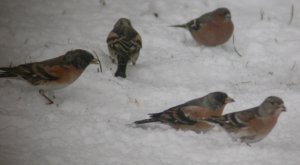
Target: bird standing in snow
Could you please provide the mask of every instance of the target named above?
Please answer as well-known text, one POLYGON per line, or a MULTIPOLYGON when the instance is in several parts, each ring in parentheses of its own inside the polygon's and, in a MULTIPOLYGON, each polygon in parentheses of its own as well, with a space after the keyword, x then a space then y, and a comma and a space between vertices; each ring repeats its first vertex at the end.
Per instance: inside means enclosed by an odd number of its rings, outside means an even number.
POLYGON ((249 143, 254 143, 262 140, 269 134, 276 124, 279 116, 282 112, 287 110, 282 99, 278 97, 274 96, 270 96, 264 100, 262 104, 256 107, 241 111, 230 113, 222 116, 216 117, 211 117, 204 120, 210 123, 214 123, 224 128, 234 140, 239 140, 249 145, 249 143))
POLYGON ((219 8, 211 12, 205 14, 196 19, 192 20, 185 24, 179 25, 174 25, 171 27, 179 27, 184 28, 189 30, 192 36, 200 45, 211 46, 216 46, 224 43, 229 40, 229 39, 232 35, 233 34, 234 26, 231 20, 231 16, 230 11, 226 8, 219 8))
POLYGON ((137 124, 141 124, 155 122, 160 122, 171 126, 176 129, 186 130, 190 130, 194 131, 198 133, 207 131, 213 128, 213 125, 205 122, 197 121, 199 119, 207 118, 213 116, 221 116, 223 112, 224 108, 226 104, 235 101, 226 94, 227 93, 222 92, 214 92, 200 98, 195 99, 168 109, 162 112, 150 114, 150 119, 141 120, 134 123, 137 124))
POLYGON ((53 90, 63 88, 71 84, 80 76, 87 66, 91 63, 97 64, 99 62, 94 58, 92 54, 84 50, 78 49, 76 50, 72 50, 65 53, 64 55, 51 59, 40 62, 29 63, 13 67, 0 67, 0 78, 19 78, 26 81, 30 84, 40 89, 40 94, 48 100, 50 105, 54 102, 50 98, 45 95, 45 90, 53 90))
POLYGON ((134 66, 139 56, 140 50, 142 47, 142 41, 140 36, 138 32, 133 28, 129 19, 124 18, 120 18, 115 24, 113 29, 109 34, 106 41, 108 45, 108 49, 110 53, 110 56, 113 62, 113 64, 116 60, 118 64, 117 72, 116 70, 115 75, 117 77, 121 77, 126 78, 126 69, 128 61, 131 61, 134 66))

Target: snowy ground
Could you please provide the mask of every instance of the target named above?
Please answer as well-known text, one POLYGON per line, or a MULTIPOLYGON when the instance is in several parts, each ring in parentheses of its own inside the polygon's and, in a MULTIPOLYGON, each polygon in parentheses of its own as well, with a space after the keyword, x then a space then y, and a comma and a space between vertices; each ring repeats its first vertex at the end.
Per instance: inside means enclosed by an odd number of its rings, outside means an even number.
POLYGON ((71 49, 81 48, 96 52, 101 57, 104 73, 97 73, 97 66, 89 66, 82 76, 71 86, 55 92, 57 106, 48 106, 35 89, 20 81, 0 79, 0 165, 9 165, 142 165, 221 164, 225 165, 240 164, 246 165, 250 164, 295 165, 300 163, 299 117, 300 113, 296 107, 300 106, 300 45, 300 0, 275 0, 271 1, 251 0, 192 0, 186 1, 160 0, 107 0, 105 6, 98 0, 53 0, 49 1, 37 0, 0 0, 0 66, 14 65, 56 57, 71 49), (231 112, 259 105, 268 95, 277 95, 284 99, 288 112, 282 114, 275 128, 266 139, 249 147, 232 141, 222 130, 216 129, 206 134, 199 134, 174 130, 165 125, 153 124, 144 128, 133 128, 127 125, 136 120, 146 118, 148 113, 161 111, 194 98, 202 96, 213 91, 225 91, 237 101, 227 106, 224 113, 231 112), (235 28, 235 44, 242 57, 238 56, 233 50, 232 40, 224 45, 216 47, 205 47, 196 45, 188 32, 181 29, 175 29, 167 26, 174 24, 184 23, 206 12, 224 6, 231 10, 235 28), (113 77, 116 67, 108 58, 105 40, 115 21, 121 17, 130 18, 134 27, 142 35, 143 47, 137 66, 128 66, 127 79, 113 77), (295 7, 294 17, 290 26, 289 23, 292 3, 295 7), (153 15, 158 13, 158 19, 153 15))

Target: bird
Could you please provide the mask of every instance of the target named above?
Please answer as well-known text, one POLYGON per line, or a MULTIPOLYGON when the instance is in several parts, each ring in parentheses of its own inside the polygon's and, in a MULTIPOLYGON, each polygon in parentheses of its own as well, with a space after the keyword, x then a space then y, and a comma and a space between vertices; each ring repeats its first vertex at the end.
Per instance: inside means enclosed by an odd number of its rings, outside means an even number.
POLYGON ((130 20, 126 18, 120 18, 115 24, 112 30, 108 35, 106 40, 108 47, 109 53, 113 63, 117 62, 118 65, 117 70, 115 73, 115 77, 119 77, 126 78, 126 69, 128 61, 131 61, 133 65, 135 65, 140 53, 140 51, 142 47, 142 40, 140 35, 133 27, 130 20))
POLYGON ((208 46, 215 46, 220 45, 224 43, 229 40, 233 33, 234 27, 233 23, 231 19, 231 14, 229 10, 229 9, 222 7, 224 8, 218 8, 199 17, 190 21, 185 24, 175 25, 170 26, 173 27, 177 27, 184 28, 189 30, 192 36, 198 43, 198 44, 208 46))
MULTIPOLYGON (((222 116, 214 116, 204 119, 206 121, 210 123, 216 124, 222 127, 231 137, 234 141, 238 141, 246 143, 249 147, 251 143, 255 143, 260 141, 266 137, 269 134, 276 124, 279 116, 281 113, 287 111, 283 101, 280 97, 274 96, 269 96, 258 106, 248 109, 240 111, 229 113, 222 116)), ((199 120, 203 122, 203 119, 199 120)))
POLYGON ((48 100, 48 104, 53 104, 53 102, 50 98, 45 95, 45 91, 60 89, 65 87, 73 83, 83 72, 89 64, 97 64, 98 60, 89 52, 85 50, 79 49, 71 50, 67 52, 63 55, 54 58, 39 62, 35 62, 23 64, 17 66, 11 67, 0 67, 0 78, 11 78, 23 80, 27 82, 31 85, 39 89, 39 93, 48 100))
POLYGON ((201 121, 198 122, 197 119, 206 118, 212 116, 218 116, 222 115, 225 105, 228 103, 234 102, 235 101, 224 92, 212 92, 202 97, 191 100, 187 102, 170 108, 162 112, 149 114, 151 118, 137 121, 133 122, 137 125, 148 123, 157 122, 170 125, 172 127, 178 130, 182 130, 184 131, 189 130, 193 131, 197 133, 206 132, 213 128, 214 126, 205 122, 201 121))

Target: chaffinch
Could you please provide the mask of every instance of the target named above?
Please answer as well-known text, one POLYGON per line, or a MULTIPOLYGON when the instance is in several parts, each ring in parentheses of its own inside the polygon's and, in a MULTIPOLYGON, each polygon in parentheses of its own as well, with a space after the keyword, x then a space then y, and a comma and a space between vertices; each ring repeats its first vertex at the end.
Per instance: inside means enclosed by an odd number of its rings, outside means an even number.
MULTIPOLYGON (((235 140, 239 140, 247 144, 258 142, 265 138, 269 134, 276 124, 279 116, 282 112, 287 110, 282 99, 278 97, 274 96, 270 96, 265 99, 262 104, 256 107, 236 112, 231 113, 221 116, 216 117, 212 117, 205 119, 207 122, 219 125, 235 140)), ((199 120, 202 121, 204 120, 199 120)))
POLYGON ((212 116, 218 116, 222 115, 224 108, 226 104, 235 101, 226 94, 227 93, 222 92, 215 92, 207 94, 207 95, 187 102, 168 109, 162 112, 158 113, 149 114, 151 118, 137 121, 134 121, 136 125, 147 123, 155 122, 159 122, 167 124, 176 129, 187 130, 191 130, 198 133, 207 131, 213 128, 212 125, 205 122, 197 122, 197 119, 206 118, 212 116))
POLYGON ((118 77, 126 78, 126 69, 128 61, 131 61, 134 66, 139 56, 140 50, 142 47, 142 41, 141 37, 137 31, 133 28, 129 19, 125 18, 120 18, 116 23, 114 26, 113 30, 109 33, 106 41, 108 45, 108 49, 113 63, 117 60, 118 66, 116 73, 115 71, 115 76, 118 77))
POLYGON ((192 20, 185 24, 178 25, 174 25, 171 27, 179 27, 184 28, 189 30, 192 36, 200 45, 211 46, 216 46, 224 43, 229 40, 233 33, 234 27, 233 23, 231 20, 231 16, 230 11, 226 8, 219 8, 215 10, 210 12, 203 15, 198 18, 192 20))
POLYGON ((46 98, 49 102, 50 105, 54 102, 50 98, 45 95, 45 90, 53 90, 63 88, 69 85, 75 81, 82 73, 85 69, 90 63, 98 63, 97 59, 94 58, 92 54, 84 50, 78 49, 76 50, 72 50, 67 52, 63 55, 55 58, 39 62, 29 63, 20 65, 13 67, 0 67, 0 78, 18 78, 26 81, 30 84, 38 88, 41 95, 46 98))

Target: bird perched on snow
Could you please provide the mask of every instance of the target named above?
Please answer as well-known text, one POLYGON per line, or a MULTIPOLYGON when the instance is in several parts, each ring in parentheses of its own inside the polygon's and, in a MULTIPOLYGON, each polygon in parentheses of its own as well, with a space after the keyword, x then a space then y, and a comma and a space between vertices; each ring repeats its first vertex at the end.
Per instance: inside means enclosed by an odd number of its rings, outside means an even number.
POLYGON ((215 10, 205 14, 196 19, 192 20, 185 24, 178 25, 174 25, 171 27, 179 27, 184 28, 189 30, 192 36, 200 45, 211 46, 216 46, 224 43, 229 40, 229 39, 232 35, 234 28, 233 22, 231 20, 231 16, 230 11, 226 8, 219 8, 215 10))
MULTIPOLYGON (((239 140, 249 145, 249 143, 254 143, 262 140, 269 134, 276 124, 279 116, 282 112, 287 110, 282 99, 278 97, 274 96, 270 96, 265 99, 262 104, 256 107, 241 111, 230 113, 222 116, 216 117, 211 117, 205 120, 210 123, 214 123, 219 125, 225 129, 234 140, 239 140)), ((199 120, 202 121, 204 120, 199 120)))
POLYGON ((53 90, 63 88, 69 85, 75 81, 82 73, 85 69, 90 63, 98 63, 97 59, 94 58, 92 54, 84 50, 78 49, 76 50, 72 50, 65 53, 64 55, 51 59, 40 62, 28 63, 13 67, 0 67, 0 78, 19 78, 26 81, 30 84, 40 89, 40 94, 46 98, 49 102, 50 105, 54 102, 45 95, 45 90, 53 90))
POLYGON ((235 101, 226 94, 227 93, 221 92, 214 92, 200 98, 195 99, 168 109, 162 112, 150 114, 150 119, 141 120, 134 123, 137 124, 141 124, 155 122, 159 122, 167 124, 176 129, 186 130, 190 130, 194 131, 198 133, 209 131, 214 126, 205 122, 198 122, 197 119, 206 118, 212 116, 218 116, 222 115, 224 108, 226 104, 235 101))
POLYGON ((140 36, 138 32, 133 28, 129 19, 124 18, 120 18, 115 24, 113 29, 109 34, 106 41, 108 45, 108 49, 110 54, 110 56, 113 62, 113 64, 116 60, 118 64, 117 72, 116 70, 115 76, 117 77, 121 77, 125 78, 126 76, 126 69, 128 61, 131 61, 134 66, 139 56, 140 50, 142 47, 142 41, 140 36))

